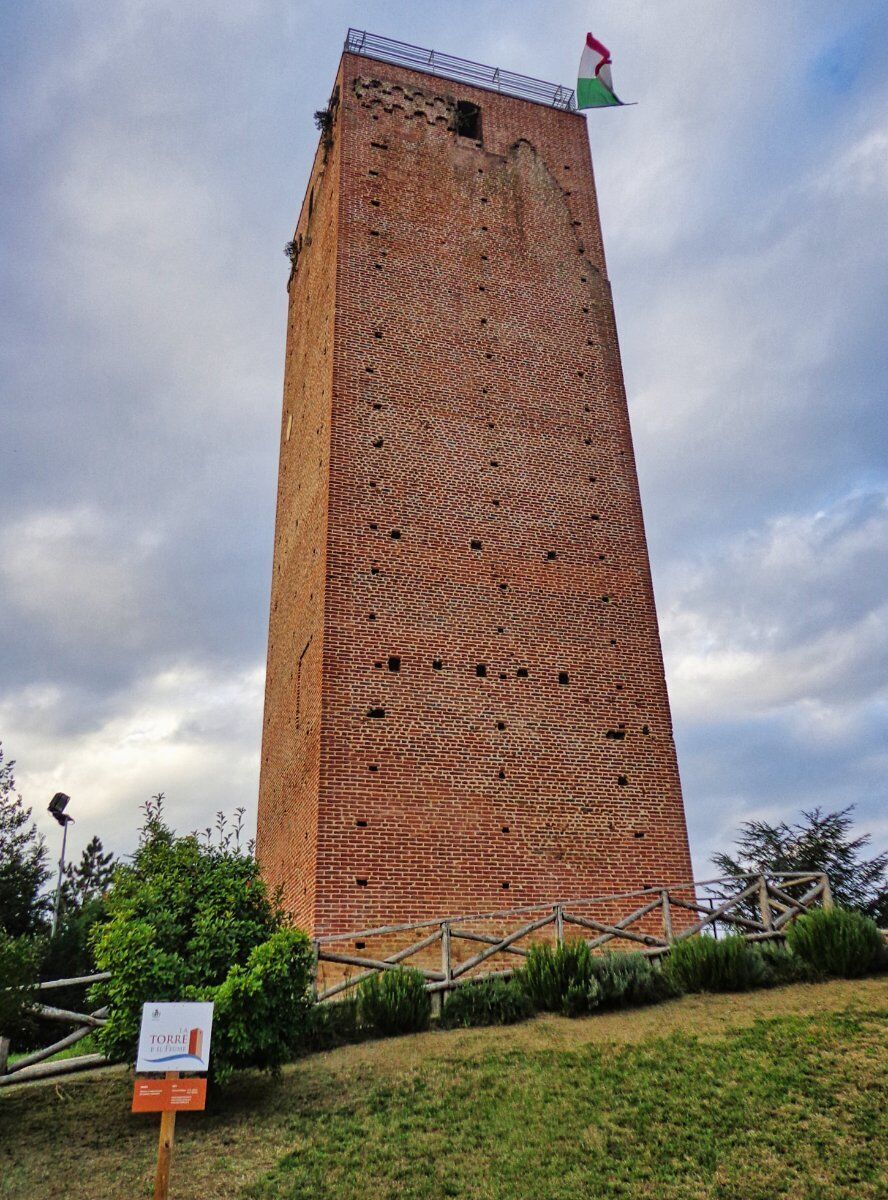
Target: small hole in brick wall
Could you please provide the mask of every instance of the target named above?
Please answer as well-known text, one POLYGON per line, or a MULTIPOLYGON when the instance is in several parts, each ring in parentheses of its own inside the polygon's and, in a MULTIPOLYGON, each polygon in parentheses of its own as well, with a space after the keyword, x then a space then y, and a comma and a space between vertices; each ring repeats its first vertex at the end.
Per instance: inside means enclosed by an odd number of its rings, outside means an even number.
POLYGON ((610 645, 612 646, 616 646, 617 644, 617 639, 613 638, 611 639, 610 640, 610 645))
POLYGON ((373 707, 368 710, 367 714, 368 718, 381 719, 385 717, 385 709, 380 707, 373 707))
POLYGON ((588 314, 590 310, 588 306, 583 306, 583 307, 582 311, 587 314, 588 314))
POLYGON ((611 598, 609 595, 606 594, 601 597, 603 603, 609 603, 611 598))
POLYGON ((479 285, 478 290, 480 292, 484 292, 486 291, 486 287, 482 284, 483 285, 479 285))
POLYGON ((374 207, 380 207, 380 201, 377 199, 373 199, 370 204, 374 207))
POLYGON ((362 941, 356 941, 354 944, 354 948, 358 950, 362 950, 362 949, 366 948, 366 942, 362 941))
POLYGON ((432 668, 437 671, 442 670, 443 666, 443 662, 439 659, 435 659, 432 663, 432 668))
POLYGON ((628 786, 628 777, 625 775, 618 775, 617 782, 619 786, 628 786))
POLYGON ((494 508, 496 508, 500 506, 500 502, 498 499, 494 499, 491 503, 494 508))
POLYGON ((390 538, 393 540, 400 540, 401 536, 401 531, 397 529, 393 529, 390 533, 390 538))
POLYGON ((370 177, 378 177, 379 173, 377 170, 370 169, 368 173, 370 177))
POLYGON ((375 661, 374 664, 374 669, 382 669, 383 664, 381 660, 379 661, 375 661))
POLYGON ((490 257, 486 254, 481 254, 480 257, 482 261, 488 261, 490 257))
POLYGON ((378 566, 371 566, 370 571, 371 575, 376 575, 380 572, 378 566))
POLYGON ((617 683, 615 686, 615 690, 620 691, 624 690, 624 685, 621 683, 617 683))
POLYGON ((633 834, 634 839, 643 839, 645 836, 645 832, 636 830, 633 834))
POLYGON ((500 680, 505 680, 507 679, 507 675, 505 672, 501 672, 499 675, 500 680))
POLYGON ((580 279, 580 281, 584 283, 587 282, 587 277, 583 276, 581 276, 580 279))
POLYGON ((504 890, 509 890, 509 886, 510 886, 508 881, 503 881, 500 887, 504 890))
POLYGON ((371 621, 375 621, 376 620, 376 616, 375 612, 369 612, 368 615, 367 619, 371 621))
POLYGON ((519 667, 516 672, 517 678, 529 678, 529 672, 526 667, 519 667))
POLYGON ((480 227, 480 231, 484 232, 488 232, 488 228, 485 224, 480 227))
POLYGON ((501 827, 501 832, 507 835, 510 831, 510 827, 507 825, 505 825, 501 827))
POLYGON ((488 323, 487 318, 480 318, 480 323, 482 326, 487 324, 488 323))
POLYGON ((383 142, 375 141, 371 141, 371 147, 383 150, 388 150, 388 144, 383 142))
POLYGON ((380 262, 376 262, 375 264, 374 262, 374 268, 379 271, 383 270, 382 269, 382 265, 380 262))
POLYGON ((626 735, 624 730, 609 729, 605 735, 606 739, 613 740, 624 740, 626 735))
POLYGON ((503 780, 507 777, 504 769, 500 769, 498 772, 498 779, 503 780))
POLYGON ((496 724, 496 728, 500 731, 506 730, 506 725, 504 721, 498 721, 496 724))
POLYGON ((381 448, 384 444, 384 439, 381 437, 373 440, 372 444, 374 448, 381 448))
POLYGON ((368 886, 368 880, 365 878, 356 878, 355 882, 358 887, 364 887, 368 886))
POLYGON ((647 724, 643 725, 641 730, 642 734, 646 736, 650 734, 650 728, 647 724))
POLYGON ((591 514, 590 517, 591 520, 596 521, 600 520, 600 515, 598 514, 591 514))
POLYGON ((563 671, 558 673, 558 683, 561 685, 565 685, 569 684, 569 674, 563 671))
POLYGON ((592 411, 589 405, 584 405, 584 412, 588 413, 592 411))
POLYGON ((367 821, 364 819, 357 819, 355 823, 357 828, 367 828, 367 821))
POLYGON ((508 590, 508 584, 505 582, 501 582, 498 586, 501 591, 505 591, 508 590))
POLYGON ((557 552, 553 550, 549 550, 546 555, 547 561, 557 560, 557 552))
POLYGON ((382 331, 378 330, 376 330, 373 335, 375 339, 382 339, 383 335, 382 331))
POLYGON ((589 478, 588 476, 589 481, 593 483, 597 481, 597 476, 593 475, 589 475, 589 478))
POLYGON ((378 230, 370 230, 370 235, 375 237, 379 237, 380 235, 380 231, 378 230))
POLYGON ((379 768, 377 764, 369 764, 368 767, 368 771, 372 773, 378 772, 379 768))
POLYGON ((401 660, 399 656, 391 655, 388 659, 388 670, 391 672, 400 672, 401 660))
POLYGON ((376 488, 378 486, 377 485, 376 481, 371 480, 368 485, 372 488, 376 488))
POLYGON ((488 394, 489 390, 490 389, 486 386, 482 386, 481 390, 482 394, 488 394))
POLYGON ((374 522, 369 523, 369 529, 373 531, 379 530, 378 529, 378 524, 374 522))
POLYGON ((499 461, 497 460, 490 460, 489 466, 496 468, 499 467, 499 461))
POLYGON ((487 426, 490 430, 495 428, 495 422, 491 421, 488 421, 487 426))
POLYGON ((381 410, 383 406, 382 406, 381 402, 374 402, 372 406, 373 410, 381 410))
POLYGON ((476 675, 482 678, 486 677, 487 673, 487 669, 486 664, 482 663, 478 663, 476 666, 476 675))
POLYGON ((478 551, 482 549, 482 544, 480 540, 474 539, 470 543, 470 548, 474 551, 478 551))
POLYGON ((587 339, 586 345, 587 344, 588 346, 592 346, 595 344, 594 343, 593 339, 587 339))
POLYGON ((487 204, 489 199, 485 197, 481 197, 480 202, 483 204, 487 204))
POLYGON ((497 632, 500 634, 504 633, 504 627, 500 626, 497 627, 497 632))
POLYGON ((592 437, 587 435, 584 439, 584 444, 587 445, 591 445, 592 443, 592 437))
POLYGON ((603 553, 598 555, 598 560, 600 561, 604 561, 606 557, 603 553))
POLYGON ((489 360, 493 360, 494 356, 493 353, 486 353, 485 357, 489 360))
POLYGON ((582 370, 578 370, 577 373, 578 377, 583 378, 584 376, 584 371, 582 370))

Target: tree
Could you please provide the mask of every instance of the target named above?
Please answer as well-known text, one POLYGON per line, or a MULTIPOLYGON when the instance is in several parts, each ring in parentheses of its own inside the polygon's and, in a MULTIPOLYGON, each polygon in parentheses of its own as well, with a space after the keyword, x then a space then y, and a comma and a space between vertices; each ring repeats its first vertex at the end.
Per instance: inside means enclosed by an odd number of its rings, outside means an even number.
POLYGON ((24 807, 21 796, 17 794, 14 776, 14 761, 5 762, 0 744, 0 928, 13 938, 34 936, 45 931, 45 921, 49 903, 48 897, 41 895, 41 890, 49 875, 46 860, 47 855, 44 837, 38 834, 31 810, 24 807))
POLYGON ((743 822, 734 855, 719 852, 712 858, 718 869, 728 876, 789 871, 825 872, 828 876, 833 897, 837 904, 871 917, 882 927, 888 926, 888 852, 883 852, 868 860, 861 858, 861 853, 871 843, 870 835, 850 836, 853 806, 824 814, 819 807, 801 814, 802 819, 793 825, 783 822, 773 825, 763 821, 743 822))
POLYGON ((92 939, 97 967, 113 977, 92 990, 94 1002, 109 1005, 108 1019, 97 1035, 103 1051, 116 1061, 133 1061, 143 1002, 211 999, 215 1005, 212 1068, 215 1078, 224 1078, 238 1067, 274 1068, 293 1054, 305 1029, 311 1002, 311 944, 304 934, 285 928, 281 907, 268 892, 253 856, 240 847, 240 825, 229 831, 223 818, 217 825, 218 837, 177 836, 164 821, 162 793, 146 803, 144 824, 132 863, 117 866, 107 897, 108 920, 95 928, 92 939))
POLYGON ((93 836, 81 855, 80 862, 76 865, 69 863, 65 869, 65 876, 62 889, 62 903, 67 910, 80 910, 89 902, 102 896, 109 887, 115 867, 115 859, 112 852, 105 853, 101 840, 98 836, 93 836))

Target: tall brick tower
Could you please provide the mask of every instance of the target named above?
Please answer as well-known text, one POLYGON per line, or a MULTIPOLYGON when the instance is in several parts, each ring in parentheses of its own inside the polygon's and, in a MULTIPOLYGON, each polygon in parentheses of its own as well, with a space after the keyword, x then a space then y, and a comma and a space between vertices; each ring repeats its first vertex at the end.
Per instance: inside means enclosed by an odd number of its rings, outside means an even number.
POLYGON ((609 283, 607 279, 585 120, 570 108, 570 91, 350 32, 293 241, 257 845, 260 864, 301 926, 318 935, 413 919, 594 895, 691 878, 687 837, 609 283))

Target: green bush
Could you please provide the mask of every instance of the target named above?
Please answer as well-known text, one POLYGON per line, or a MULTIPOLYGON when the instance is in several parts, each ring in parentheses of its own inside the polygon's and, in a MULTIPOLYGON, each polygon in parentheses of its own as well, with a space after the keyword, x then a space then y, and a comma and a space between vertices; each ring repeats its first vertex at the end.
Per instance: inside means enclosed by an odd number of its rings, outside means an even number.
POLYGON ((610 953, 597 957, 593 956, 591 964, 592 973, 599 986, 599 1008, 617 1008, 656 1003, 678 996, 682 992, 674 979, 660 967, 655 965, 644 955, 637 953, 610 953))
POLYGON ((592 1010, 598 1004, 599 988, 593 973, 591 951, 584 941, 577 939, 558 945, 539 943, 530 947, 524 967, 516 974, 537 1010, 561 1013, 572 1016, 582 1015, 592 1010))
POLYGON ((367 977, 358 987, 358 1009, 360 1021, 379 1035, 388 1036, 421 1031, 428 1027, 431 1013, 431 998, 425 987, 425 979, 421 972, 412 968, 397 968, 367 977))
POLYGON ((33 1021, 27 1013, 36 996, 38 949, 30 937, 10 937, 0 927, 0 1036, 7 1037, 18 1043, 23 1039, 27 1040, 33 1029, 33 1021))
POLYGON ((758 945, 766 968, 765 986, 782 986, 790 984, 815 982, 822 977, 807 961, 791 951, 785 946, 776 942, 763 942, 758 945))
POLYGON ((883 953, 883 942, 877 926, 871 919, 851 910, 836 907, 828 909, 819 909, 800 917, 789 925, 786 932, 787 941, 793 953, 808 963, 817 971, 825 975, 856 978, 875 970, 881 964, 883 953))
POLYGON ((445 1003, 442 1023, 449 1028, 458 1027, 504 1025, 519 1022, 533 1016, 534 1007, 528 994, 517 980, 498 978, 491 978, 468 983, 451 992, 445 1003))
POLYGON ((738 936, 729 936, 721 940, 706 936, 697 936, 674 944, 663 968, 669 979, 685 992, 724 992, 743 991, 765 985, 767 976, 765 961, 757 947, 738 936))
POLYGON ((178 837, 165 825, 159 800, 146 806, 147 818, 132 864, 118 866, 107 899, 107 920, 94 927, 92 942, 97 969, 111 973, 111 979, 91 989, 93 1003, 110 1007, 107 1022, 96 1034, 103 1052, 114 1061, 134 1061, 143 1002, 211 999, 215 1004, 211 1074, 224 1079, 236 1067, 273 1068, 296 1051, 305 1032, 310 1001, 311 946, 303 934, 284 929, 281 909, 269 896, 254 859, 224 834, 218 846, 194 836, 178 837))
POLYGON ((307 1048, 313 1050, 329 1050, 348 1043, 360 1040, 364 1033, 359 1020, 358 1001, 356 996, 342 1001, 317 1004, 310 1010, 306 1038, 307 1048))

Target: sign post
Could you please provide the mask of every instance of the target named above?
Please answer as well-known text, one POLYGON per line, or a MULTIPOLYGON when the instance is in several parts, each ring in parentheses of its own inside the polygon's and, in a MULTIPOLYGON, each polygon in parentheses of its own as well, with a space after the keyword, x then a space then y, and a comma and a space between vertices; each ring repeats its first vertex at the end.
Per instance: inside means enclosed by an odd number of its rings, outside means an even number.
POLYGON ((154 1200, 168 1200, 170 1171, 174 1142, 176 1112, 181 1109, 199 1111, 205 1109, 206 1077, 180 1080, 180 1072, 206 1072, 208 1068, 213 1011, 213 1003, 146 1003, 143 1008, 136 1073, 165 1070, 164 1078, 136 1079, 132 1107, 132 1112, 161 1112, 154 1200))

